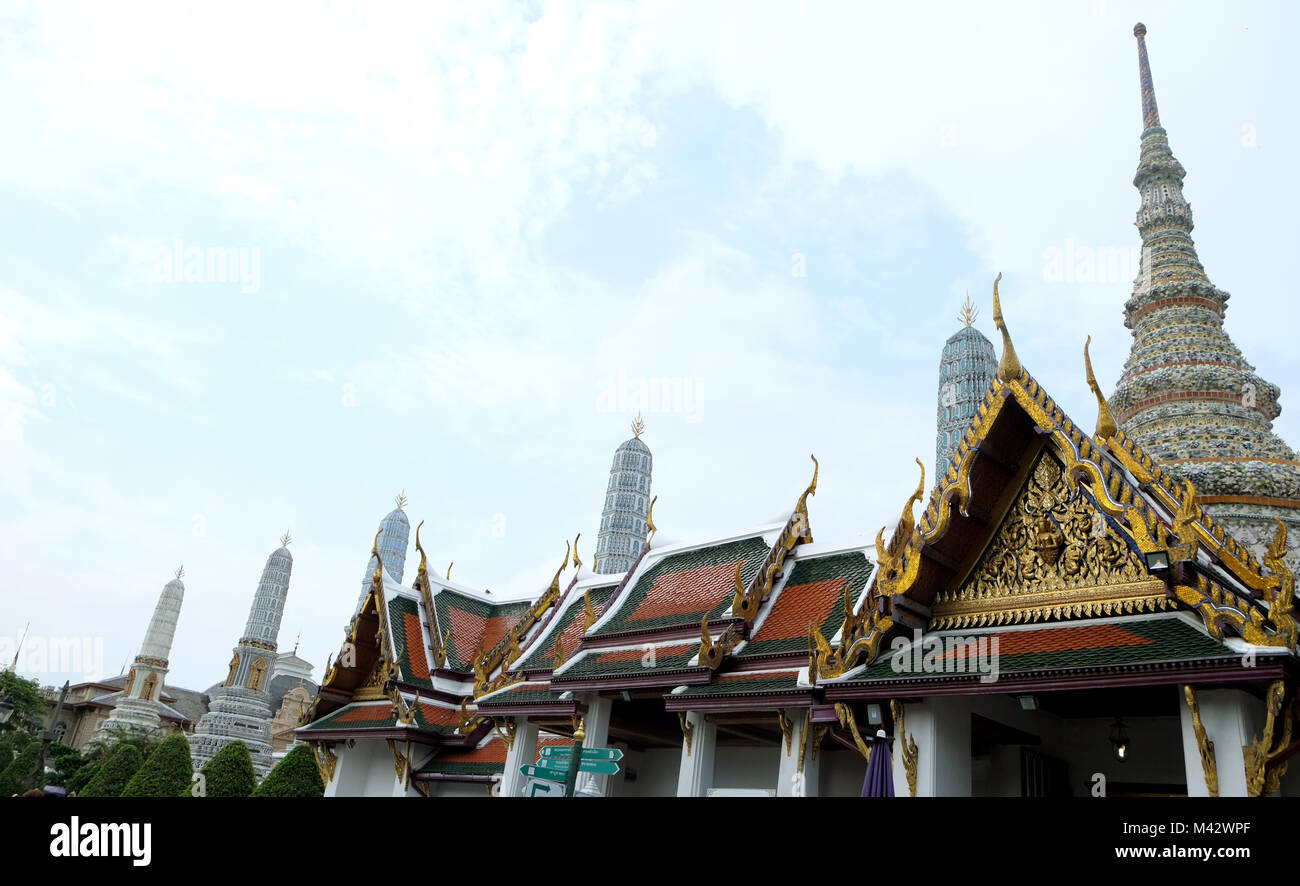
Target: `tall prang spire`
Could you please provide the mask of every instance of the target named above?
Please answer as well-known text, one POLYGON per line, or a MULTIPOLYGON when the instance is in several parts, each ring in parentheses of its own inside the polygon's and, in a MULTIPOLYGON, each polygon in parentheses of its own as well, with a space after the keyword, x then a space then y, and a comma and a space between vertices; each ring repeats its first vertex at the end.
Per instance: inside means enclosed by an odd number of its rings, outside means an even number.
POLYGON ((612 462, 595 554, 595 573, 610 574, 627 572, 647 544, 649 508, 653 461, 650 449, 641 438, 646 426, 639 413, 632 426, 634 435, 617 448, 612 462))
POLYGON ((286 531, 279 547, 268 556, 256 591, 243 634, 234 648, 224 683, 211 690, 209 709, 200 720, 191 739, 191 754, 195 769, 200 769, 228 743, 238 738, 247 746, 257 778, 265 777, 272 765, 270 696, 268 686, 277 657, 277 640, 292 573, 293 558, 287 548, 291 538, 286 531))
POLYGON ((152 733, 161 727, 160 701, 169 667, 169 657, 184 596, 183 571, 182 566, 163 589, 145 634, 144 640, 127 676, 118 703, 98 728, 99 735, 110 741, 116 740, 124 732, 152 733))
POLYGON ((936 422, 935 478, 943 477, 962 437, 971 423, 997 372, 998 362, 993 345, 974 325, 979 311, 968 295, 957 316, 962 327, 946 341, 941 354, 936 422))
POLYGON ((1134 34, 1138 41, 1139 64, 1144 130, 1160 126, 1158 107, 1156 102, 1148 57, 1144 38, 1147 32, 1145 24, 1139 23, 1134 27, 1134 34))
POLYGON ((1141 262, 1132 294, 1125 305, 1125 325, 1133 331, 1133 345, 1110 401, 1110 410, 1122 429, 1171 472, 1195 483, 1198 503, 1261 556, 1278 517, 1300 529, 1300 459, 1272 430, 1272 422, 1280 413, 1280 388, 1258 376, 1223 328, 1229 294, 1213 285, 1201 264, 1191 234, 1194 227, 1191 207, 1183 195, 1184 168, 1173 154, 1157 108, 1145 38, 1147 30, 1140 22, 1133 30, 1137 40, 1143 121, 1139 164, 1133 183, 1141 195, 1135 223, 1142 238, 1141 262))

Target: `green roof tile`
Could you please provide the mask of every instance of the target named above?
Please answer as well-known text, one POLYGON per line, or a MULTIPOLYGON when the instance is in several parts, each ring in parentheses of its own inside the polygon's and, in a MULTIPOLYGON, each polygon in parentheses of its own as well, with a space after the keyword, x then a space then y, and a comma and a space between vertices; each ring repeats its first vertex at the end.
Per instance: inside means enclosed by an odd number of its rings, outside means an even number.
POLYGON ((638 578, 633 586, 617 602, 618 610, 612 618, 589 636, 603 636, 628 632, 697 624, 706 612, 713 618, 721 617, 729 610, 734 590, 734 567, 727 569, 724 565, 743 561, 742 578, 747 586, 757 574, 770 549, 761 536, 703 547, 667 556, 638 578))

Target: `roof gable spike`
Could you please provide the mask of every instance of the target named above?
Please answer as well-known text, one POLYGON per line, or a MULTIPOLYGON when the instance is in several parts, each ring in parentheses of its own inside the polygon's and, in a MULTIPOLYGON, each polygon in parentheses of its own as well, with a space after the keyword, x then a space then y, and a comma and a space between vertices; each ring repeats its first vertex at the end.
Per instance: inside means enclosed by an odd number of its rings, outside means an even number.
POLYGON ((1003 350, 999 363, 997 376, 999 380, 1008 383, 1018 380, 1023 370, 1015 351, 1003 317, 998 290, 998 284, 1002 277, 1000 271, 993 285, 993 320, 1003 339, 1003 350))

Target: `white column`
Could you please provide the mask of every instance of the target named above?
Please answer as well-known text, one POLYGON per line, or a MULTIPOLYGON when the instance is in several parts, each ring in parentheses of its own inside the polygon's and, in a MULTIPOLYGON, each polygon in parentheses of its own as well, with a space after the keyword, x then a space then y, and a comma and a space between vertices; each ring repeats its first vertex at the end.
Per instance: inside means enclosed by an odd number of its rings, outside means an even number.
POLYGON ((969 701, 959 697, 939 697, 904 706, 904 734, 900 734, 896 724, 891 753, 896 797, 910 797, 910 791, 906 775, 904 751, 908 738, 915 742, 917 750, 917 797, 971 796, 971 747, 969 701))
POLYGON ((810 767, 811 749, 805 746, 802 770, 800 766, 800 751, 805 725, 804 720, 807 709, 788 709, 781 712, 788 722, 792 724, 790 741, 788 750, 783 735, 779 749, 780 765, 777 786, 777 796, 817 796, 817 763, 812 762, 810 767))
POLYGON ((520 771, 521 765, 532 764, 537 759, 536 755, 539 729, 538 725, 525 718, 513 718, 516 727, 514 744, 507 752, 500 794, 504 797, 522 796, 527 779, 520 771))
MULTIPOLYGON (((1218 777, 1219 797, 1248 797, 1243 749, 1262 731, 1263 704, 1248 693, 1238 689, 1201 690, 1196 691, 1202 723, 1208 739, 1213 742, 1218 777)), ((1180 711, 1184 761, 1188 795, 1192 797, 1208 797, 1200 754, 1191 716, 1180 685, 1176 687, 1180 711)))
MULTIPOLYGON (((608 745, 608 736, 612 707, 612 701, 591 693, 587 699, 587 712, 584 717, 585 730, 584 747, 604 747, 608 745)), ((608 776, 580 772, 575 789, 577 793, 593 796, 608 796, 608 776)))
POLYGON ((689 712, 686 716, 688 728, 693 728, 689 749, 684 735, 682 745, 677 797, 703 797, 712 785, 717 731, 716 724, 709 722, 704 714, 699 712, 689 712))

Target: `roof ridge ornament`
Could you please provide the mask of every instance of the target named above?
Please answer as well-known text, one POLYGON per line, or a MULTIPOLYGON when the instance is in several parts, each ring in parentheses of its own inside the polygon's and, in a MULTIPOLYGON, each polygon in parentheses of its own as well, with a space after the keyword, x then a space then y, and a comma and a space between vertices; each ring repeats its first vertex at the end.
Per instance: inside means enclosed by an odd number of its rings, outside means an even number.
POLYGON ((1108 439, 1114 437, 1118 431, 1118 427, 1109 409, 1108 405, 1096 379, 1090 359, 1089 352, 1090 334, 1085 343, 1084 355, 1085 359, 1086 380, 1088 385, 1097 398, 1098 404, 1098 415, 1094 435, 1099 439, 1108 439))
POLYGON ((580 570, 583 565, 578 553, 578 542, 581 536, 580 531, 574 539, 572 550, 573 554, 573 563, 575 570, 580 570))
POLYGON ((649 506, 646 523, 649 534, 646 541, 647 548, 649 547, 649 543, 653 536, 657 531, 657 527, 654 523, 653 518, 653 511, 654 505, 657 500, 657 494, 652 500, 649 506))
POLYGON ((1003 350, 999 363, 997 375, 998 379, 1005 383, 1018 379, 1022 372, 1022 368, 1014 348, 1006 326, 1001 308, 998 287, 1002 275, 999 271, 993 285, 993 321, 1003 338, 1003 350))

